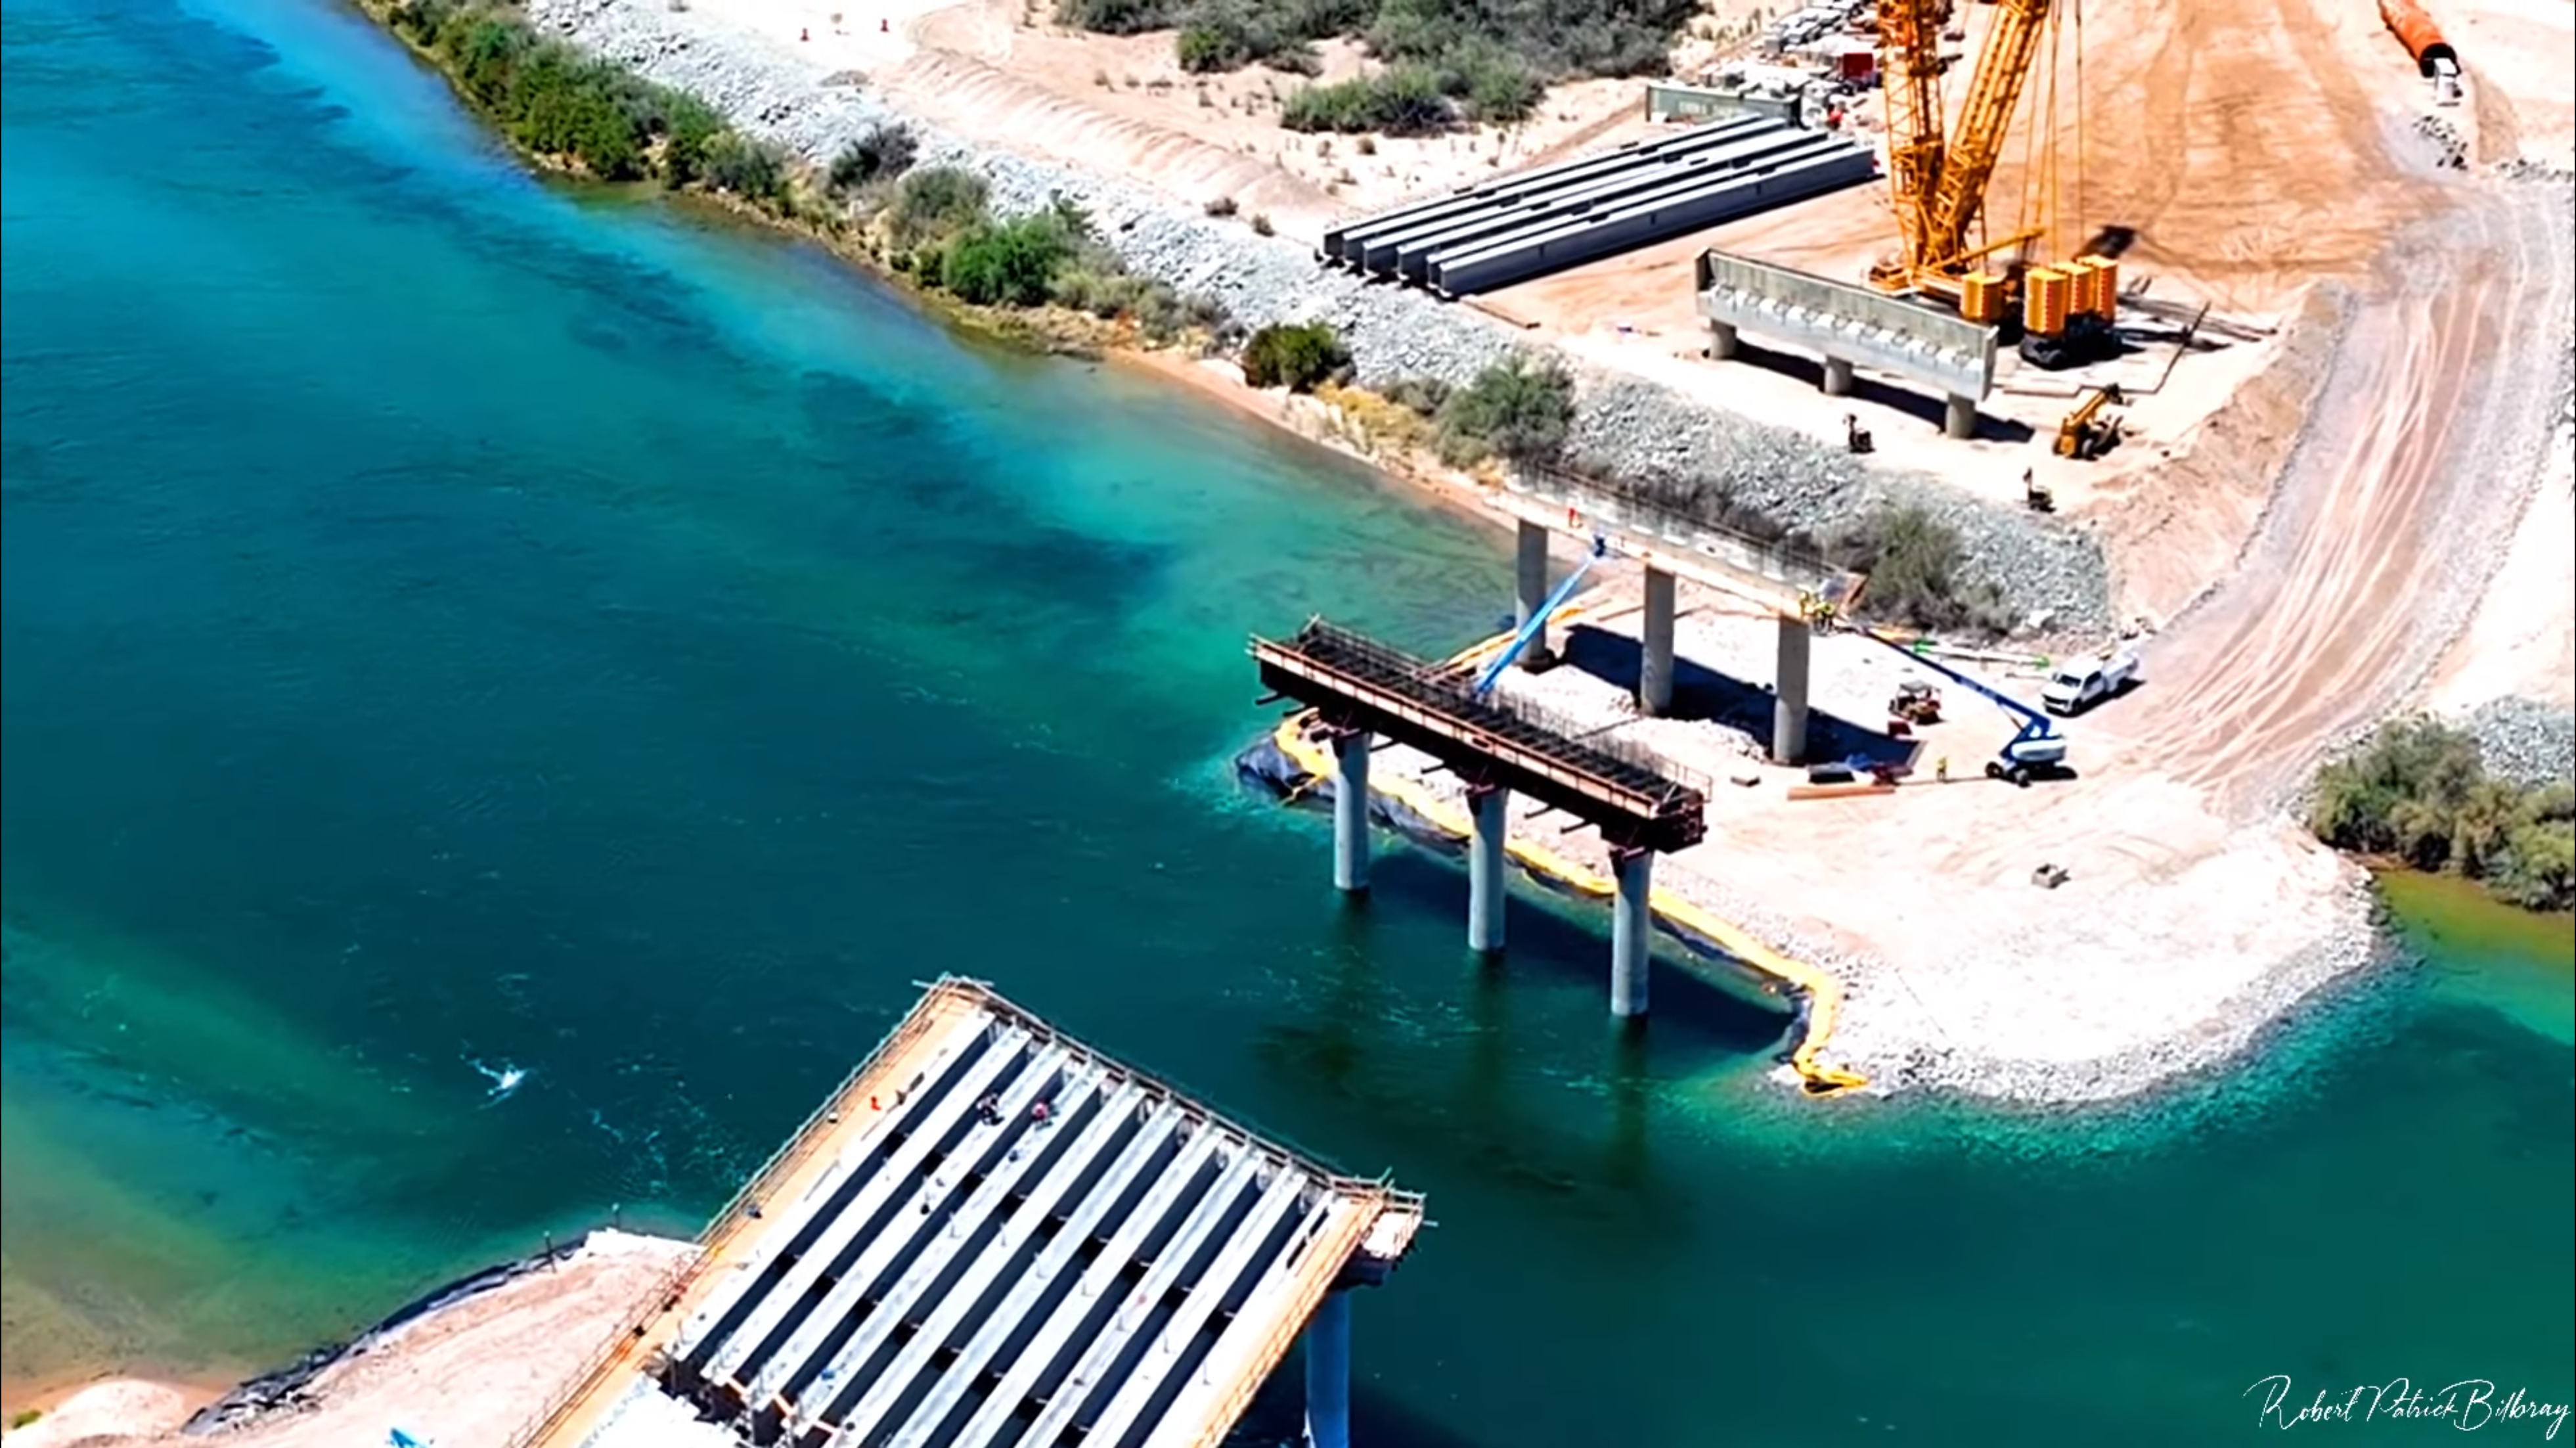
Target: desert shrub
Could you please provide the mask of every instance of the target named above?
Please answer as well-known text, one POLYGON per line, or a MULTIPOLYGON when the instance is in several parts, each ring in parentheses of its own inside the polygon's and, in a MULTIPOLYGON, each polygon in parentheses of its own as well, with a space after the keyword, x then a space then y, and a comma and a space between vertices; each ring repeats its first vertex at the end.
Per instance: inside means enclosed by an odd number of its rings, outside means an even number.
POLYGON ((982 178, 952 167, 932 167, 911 171, 902 177, 887 221, 899 246, 918 250, 921 243, 959 234, 985 219, 988 190, 982 178))
POLYGON ((1241 357, 1246 384, 1259 388, 1285 386, 1294 392, 1306 392, 1340 375, 1350 364, 1349 352, 1333 329, 1328 324, 1275 324, 1261 329, 1250 336, 1241 357))
POLYGON ((1057 273, 1078 255, 1086 233, 1079 221, 1059 208, 1001 223, 972 226, 946 250, 939 277, 942 286, 963 300, 980 305, 1037 306, 1054 298, 1057 273))
POLYGON ((1065 0, 1060 12, 1069 24, 1120 35, 1177 26, 1182 64, 1195 71, 1228 70, 1257 60, 1310 75, 1313 55, 1304 43, 1338 36, 1363 39, 1372 55, 1394 67, 1417 66, 1441 78, 1441 89, 1480 121, 1509 122, 1530 114, 1545 83, 1577 76, 1626 76, 1664 72, 1673 40, 1698 11, 1694 0, 1554 0, 1543 6, 1520 0, 1065 0))
POLYGON ((827 188, 833 195, 844 195, 881 181, 891 181, 909 171, 918 155, 918 142, 911 130, 901 123, 877 123, 848 144, 834 158, 827 172, 827 188))
POLYGON ((388 23, 438 59, 470 101, 518 145, 541 155, 564 158, 602 179, 625 180, 655 175, 679 185, 695 178, 690 167, 709 133, 707 109, 675 92, 573 51, 561 42, 539 35, 516 12, 443 0, 412 0, 391 10, 388 23), (676 141, 682 124, 697 131, 687 145, 665 145, 658 173, 653 156, 656 141, 676 141))
POLYGON ((2360 748, 2320 770, 2309 807, 2309 823, 2316 836, 2337 848, 2391 858, 2421 870, 2444 871, 2482 880, 2496 896, 2529 909, 2562 910, 2576 902, 2576 793, 2565 783, 2524 789, 2487 776, 2473 737, 2434 720, 2418 718, 2387 722, 2360 748))
MULTIPOLYGON (((1823 552, 1831 563, 1869 575, 1860 610, 1867 617, 1927 630, 1954 630, 1990 634, 2004 633, 2012 622, 1992 584, 1969 577, 1958 531, 1917 506, 1884 508, 1826 542, 1823 552)), ((1777 542, 1786 531, 1767 518, 1768 538, 1755 531, 1760 541, 1777 542)), ((1754 532, 1741 523, 1729 522, 1740 531, 1754 532)))
POLYGON ((1059 0, 1057 15, 1065 24, 1103 34, 1128 35, 1170 28, 1184 24, 1190 8, 1179 0, 1059 0))
POLYGON ((1282 107, 1281 125, 1302 132, 1377 132, 1393 135, 1419 135, 1440 131, 1454 122, 1457 113, 1438 73, 1423 66, 1402 65, 1378 74, 1328 84, 1307 86, 1290 95, 1282 107))
POLYGON ((1559 454, 1573 421, 1573 378, 1556 360, 1517 353, 1483 370, 1470 384, 1445 395, 1437 405, 1441 456, 1455 467, 1474 463, 1490 453, 1518 462, 1542 461, 1559 454))
POLYGON ((1381 395, 1389 402, 1407 409, 1426 419, 1437 418, 1441 408, 1453 391, 1449 384, 1431 377, 1405 377, 1391 382, 1382 389, 1381 395))
POLYGON ((703 179, 708 186, 760 203, 782 204, 788 195, 788 173, 785 153, 777 146, 727 130, 708 140, 702 161, 703 179))
POLYGON ((666 117, 662 163, 666 183, 681 187, 703 181, 708 148, 727 128, 719 115, 710 107, 690 95, 673 95, 666 117))
POLYGON ((1206 203, 1204 208, 1205 214, 1212 218, 1226 218, 1234 216, 1238 210, 1238 203, 1235 198, 1229 195, 1215 198, 1206 203))

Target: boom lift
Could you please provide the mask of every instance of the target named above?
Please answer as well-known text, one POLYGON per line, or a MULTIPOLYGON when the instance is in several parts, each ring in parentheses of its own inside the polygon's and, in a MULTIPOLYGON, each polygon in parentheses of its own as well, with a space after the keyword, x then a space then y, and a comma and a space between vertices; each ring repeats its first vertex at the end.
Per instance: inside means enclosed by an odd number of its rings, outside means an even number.
POLYGON ((1590 551, 1582 561, 1516 631, 1506 648, 1490 662, 1475 682, 1473 694, 1480 698, 1489 693, 1499 679, 1524 652, 1580 584, 1592 565, 1608 553, 1607 537, 1596 532, 1590 551))
POLYGON ((1855 625, 1852 630, 1996 704, 2021 723, 2018 732, 1985 767, 1985 776, 2026 786, 2033 777, 2063 770, 2069 743, 2050 715, 2021 702, 1977 679, 1905 644, 1869 628, 1855 625))

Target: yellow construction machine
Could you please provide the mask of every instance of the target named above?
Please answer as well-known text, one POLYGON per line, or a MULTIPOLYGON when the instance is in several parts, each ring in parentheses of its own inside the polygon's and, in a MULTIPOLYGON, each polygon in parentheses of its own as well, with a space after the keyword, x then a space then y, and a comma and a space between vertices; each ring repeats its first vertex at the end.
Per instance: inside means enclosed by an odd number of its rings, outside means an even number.
POLYGON ((2088 460, 2098 459, 2118 444, 2122 434, 2122 420, 2118 414, 2109 412, 2108 408, 2125 405, 2125 398, 2119 386, 2115 383, 2090 390, 2079 404, 2063 418, 2056 438, 2054 452, 2060 458, 2088 460))
MULTIPOLYGON (((2087 255, 2055 266, 2036 256, 2058 224, 2060 87, 2057 82, 2058 0, 1998 0, 1955 130, 1945 127, 1943 32, 1948 0, 1877 0, 1892 207, 1899 222, 1899 251, 1870 271, 1871 282, 1886 291, 1931 297, 1976 323, 1997 325, 2018 338, 2024 358, 2046 368, 2071 365, 2109 351, 2118 289, 2117 262, 2087 255), (2026 134, 2021 215, 2010 233, 1993 237, 1987 225, 1988 192, 2044 45, 2048 58, 2026 134)), ((2071 91, 2079 208, 2082 194, 2081 6, 2074 8, 2077 83, 2071 91)))

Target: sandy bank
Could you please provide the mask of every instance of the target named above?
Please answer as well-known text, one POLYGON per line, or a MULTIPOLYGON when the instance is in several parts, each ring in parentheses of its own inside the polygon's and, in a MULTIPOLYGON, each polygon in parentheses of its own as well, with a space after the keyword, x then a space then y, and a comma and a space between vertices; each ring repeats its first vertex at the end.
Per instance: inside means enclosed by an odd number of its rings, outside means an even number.
POLYGON ((415 1315, 399 1316, 344 1347, 247 1384, 201 1411, 204 1394, 170 1385, 115 1378, 83 1388, 4 1440, 12 1448, 181 1448, 220 1428, 220 1441, 248 1448, 337 1448, 350 1444, 384 1444, 396 1427, 423 1443, 500 1447, 586 1369, 608 1326, 657 1291, 697 1251, 691 1243, 600 1230, 550 1264, 514 1263, 440 1294, 415 1315))

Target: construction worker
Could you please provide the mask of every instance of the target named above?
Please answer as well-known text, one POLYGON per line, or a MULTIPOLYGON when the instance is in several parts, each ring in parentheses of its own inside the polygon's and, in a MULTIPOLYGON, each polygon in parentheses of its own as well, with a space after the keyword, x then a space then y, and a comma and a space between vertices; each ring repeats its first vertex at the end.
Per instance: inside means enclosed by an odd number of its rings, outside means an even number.
POLYGON ((1947 784, 1949 777, 1949 762, 1946 756, 1937 757, 1935 768, 1936 782, 1947 784))

